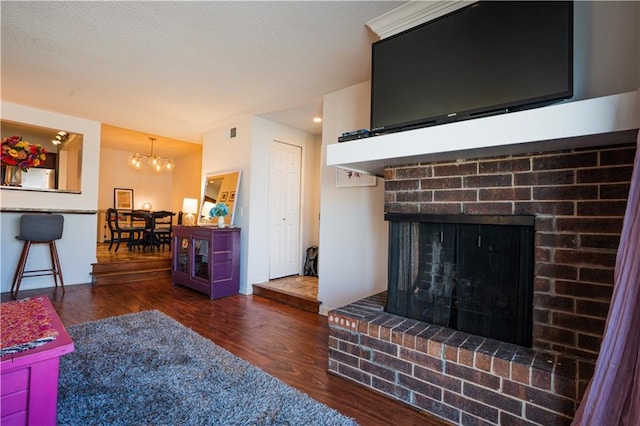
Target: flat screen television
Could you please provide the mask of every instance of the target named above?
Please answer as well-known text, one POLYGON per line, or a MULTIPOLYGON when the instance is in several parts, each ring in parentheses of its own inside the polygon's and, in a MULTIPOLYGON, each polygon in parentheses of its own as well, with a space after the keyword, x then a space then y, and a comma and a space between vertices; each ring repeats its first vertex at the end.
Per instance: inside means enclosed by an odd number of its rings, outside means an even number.
POLYGON ((480 1, 436 19, 372 44, 371 115, 371 131, 381 133, 397 131, 541 106, 573 97, 573 3, 556 1, 529 1, 519 2, 497 1, 480 1))

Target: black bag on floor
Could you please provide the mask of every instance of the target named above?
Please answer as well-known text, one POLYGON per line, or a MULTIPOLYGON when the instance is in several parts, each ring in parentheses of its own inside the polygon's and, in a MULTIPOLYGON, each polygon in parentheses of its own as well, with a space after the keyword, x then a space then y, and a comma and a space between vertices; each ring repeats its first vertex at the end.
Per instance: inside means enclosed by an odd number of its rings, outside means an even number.
POLYGON ((304 276, 318 276, 318 246, 312 246, 307 249, 306 254, 306 258, 304 268, 304 276))

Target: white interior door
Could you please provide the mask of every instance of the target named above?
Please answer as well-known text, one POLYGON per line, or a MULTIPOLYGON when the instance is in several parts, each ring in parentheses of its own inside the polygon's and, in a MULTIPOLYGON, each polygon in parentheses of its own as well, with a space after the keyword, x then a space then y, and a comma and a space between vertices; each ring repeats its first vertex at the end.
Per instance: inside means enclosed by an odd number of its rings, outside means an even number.
POLYGON ((270 153, 269 210, 270 269, 269 278, 273 279, 300 273, 300 265, 299 242, 300 229, 301 147, 290 145, 272 140, 270 153))

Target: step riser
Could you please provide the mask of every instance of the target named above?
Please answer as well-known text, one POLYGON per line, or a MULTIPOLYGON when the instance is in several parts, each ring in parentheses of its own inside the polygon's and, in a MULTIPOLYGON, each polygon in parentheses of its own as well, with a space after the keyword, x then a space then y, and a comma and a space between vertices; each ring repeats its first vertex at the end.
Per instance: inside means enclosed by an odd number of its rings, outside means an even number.
POLYGON ((93 264, 93 274, 105 274, 117 272, 136 272, 143 270, 171 269, 171 260, 156 260, 158 261, 138 262, 103 263, 93 264))
POLYGON ((93 275, 93 285, 112 285, 135 282, 142 281, 146 281, 152 279, 171 277, 171 270, 157 270, 155 271, 139 271, 130 273, 126 273, 114 275, 93 275))
POLYGON ((319 307, 320 303, 316 301, 311 301, 304 298, 300 298, 268 289, 253 284, 253 294, 262 297, 295 307, 299 309, 317 314, 319 311, 319 307))
POLYGON ((170 277, 172 264, 171 259, 167 258, 163 259, 158 259, 140 260, 116 262, 102 263, 96 263, 92 265, 92 282, 96 285, 110 285, 127 283, 143 281, 153 279, 170 277))

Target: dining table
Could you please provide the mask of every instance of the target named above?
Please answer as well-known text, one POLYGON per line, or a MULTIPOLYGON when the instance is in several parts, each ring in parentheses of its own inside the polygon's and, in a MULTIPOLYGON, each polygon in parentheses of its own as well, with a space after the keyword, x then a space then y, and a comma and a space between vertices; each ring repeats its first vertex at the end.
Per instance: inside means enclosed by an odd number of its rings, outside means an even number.
POLYGON ((130 242, 129 245, 144 249, 148 248, 152 250, 160 245, 164 240, 160 239, 159 234, 164 234, 171 233, 172 227, 171 221, 175 213, 170 211, 160 210, 162 211, 140 210, 130 210, 126 211, 119 211, 120 214, 128 219, 128 221, 132 226, 139 225, 144 228, 141 238, 134 242, 130 242))

